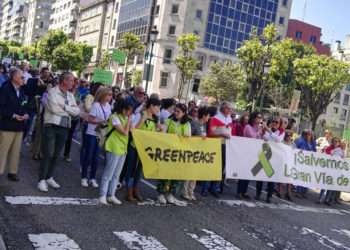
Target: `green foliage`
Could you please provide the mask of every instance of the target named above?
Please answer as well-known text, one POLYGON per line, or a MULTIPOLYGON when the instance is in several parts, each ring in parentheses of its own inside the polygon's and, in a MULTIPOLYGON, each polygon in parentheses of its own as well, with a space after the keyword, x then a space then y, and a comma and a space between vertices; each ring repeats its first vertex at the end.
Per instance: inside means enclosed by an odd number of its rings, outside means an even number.
POLYGON ((81 70, 84 60, 84 58, 82 52, 82 48, 77 44, 72 41, 69 40, 68 42, 62 44, 54 50, 52 55, 53 61, 52 60, 53 67, 57 70, 69 71, 72 70, 81 70))
POLYGON ((302 106, 303 112, 311 119, 313 130, 316 126, 317 120, 327 107, 333 100, 335 93, 341 90, 344 86, 350 82, 349 66, 348 64, 331 58, 326 56, 311 55, 294 61, 294 69, 295 79, 297 86, 301 91, 302 95, 301 99, 302 101, 302 106))
MULTIPOLYGON (((143 54, 144 50, 144 46, 140 40, 140 38, 136 35, 132 33, 127 32, 123 34, 123 35, 120 42, 119 49, 123 51, 126 54, 128 63, 132 63, 133 59, 137 55, 143 54)), ((128 77, 125 77, 125 87, 129 87, 128 81, 128 77)), ((125 69, 127 71, 124 73, 128 72, 128 65, 127 64, 125 69)))
POLYGON ((198 67, 199 61, 192 56, 193 52, 196 48, 198 44, 199 40, 199 36, 189 33, 191 34, 183 34, 177 39, 177 43, 179 47, 179 51, 178 55, 175 60, 175 64, 180 72, 180 81, 178 89, 178 97, 180 100, 183 96, 183 93, 186 82, 187 84, 192 78, 194 73, 197 71, 198 67))
POLYGON ((97 67, 103 69, 107 69, 109 67, 111 59, 111 57, 110 53, 106 50, 104 50, 102 54, 102 56, 97 65, 97 67))
MULTIPOLYGON (((46 35, 39 40, 38 43, 37 49, 41 58, 51 63, 53 63, 54 57, 54 50, 58 48, 62 45, 66 43, 68 39, 67 35, 61 30, 50 30, 47 35, 46 35)), ((57 58, 55 60, 57 63, 57 58)))
POLYGON ((201 86, 200 92, 207 96, 211 96, 215 98, 217 102, 226 101, 236 101, 237 98, 241 96, 242 91, 244 88, 244 78, 239 64, 227 63, 214 63, 210 65, 210 71, 208 75, 203 79, 201 86))
POLYGON ((1 51, 1 56, 4 57, 7 55, 8 55, 9 51, 9 48, 7 43, 3 41, 0 41, 0 45, 2 52, 1 51))
POLYGON ((141 85, 142 81, 142 76, 143 72, 140 70, 135 70, 132 72, 131 83, 132 81, 132 86, 137 86, 141 85))
POLYGON ((80 42, 76 44, 80 47, 83 57, 83 63, 85 66, 89 64, 91 60, 91 58, 93 55, 93 47, 90 46, 85 43, 83 43, 80 42))

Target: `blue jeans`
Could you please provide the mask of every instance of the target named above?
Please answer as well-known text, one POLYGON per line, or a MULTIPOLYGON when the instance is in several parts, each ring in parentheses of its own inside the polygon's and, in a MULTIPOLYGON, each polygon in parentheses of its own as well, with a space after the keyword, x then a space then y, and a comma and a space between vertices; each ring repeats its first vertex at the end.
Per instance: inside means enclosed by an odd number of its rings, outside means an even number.
POLYGON ((127 167, 126 171, 125 180, 127 188, 137 188, 137 186, 141 177, 141 173, 142 167, 140 160, 139 160, 137 152, 135 148, 129 144, 128 149, 126 160, 126 167, 127 167))
POLYGON ((82 129, 82 139, 80 153, 80 163, 82 167, 84 159, 86 148, 86 132, 88 124, 85 122, 83 122, 82 129))
POLYGON ((300 186, 298 186, 297 185, 296 190, 297 193, 306 194, 308 189, 304 187, 300 186))
POLYGON ((100 196, 106 196, 110 197, 115 195, 116 190, 119 179, 120 174, 122 170, 126 155, 116 155, 110 152, 106 152, 106 165, 101 179, 100 190, 100 196))
POLYGON ((100 150, 97 140, 96 136, 86 134, 84 140, 86 148, 85 147, 84 152, 81 177, 84 179, 84 178, 88 178, 88 171, 89 167, 91 167, 89 179, 96 179, 96 173, 98 165, 99 156, 100 150))

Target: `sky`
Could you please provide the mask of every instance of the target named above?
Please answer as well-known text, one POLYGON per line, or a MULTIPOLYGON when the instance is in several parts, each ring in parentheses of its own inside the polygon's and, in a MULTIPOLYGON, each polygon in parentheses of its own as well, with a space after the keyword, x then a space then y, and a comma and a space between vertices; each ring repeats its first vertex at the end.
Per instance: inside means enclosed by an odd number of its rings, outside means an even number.
POLYGON ((350 0, 294 0, 293 1, 291 13, 291 18, 301 20, 303 21, 305 1, 306 1, 305 22, 309 23, 322 28, 322 35, 321 41, 327 43, 334 44, 336 40, 344 41, 347 34, 350 34, 349 16, 350 14, 350 0))

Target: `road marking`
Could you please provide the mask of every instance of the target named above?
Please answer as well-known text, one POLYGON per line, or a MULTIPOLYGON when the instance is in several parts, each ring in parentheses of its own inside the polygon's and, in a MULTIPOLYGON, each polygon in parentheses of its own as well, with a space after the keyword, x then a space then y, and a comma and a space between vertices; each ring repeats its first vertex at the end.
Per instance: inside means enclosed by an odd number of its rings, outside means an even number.
POLYGON ((90 199, 74 198, 52 197, 30 196, 5 196, 5 201, 10 204, 15 205, 77 205, 94 206, 99 204, 98 199, 90 199))
POLYGON ((350 238, 350 230, 342 229, 336 230, 338 229, 332 229, 332 231, 339 233, 339 234, 347 237, 350 238))
POLYGON ((147 236, 141 235, 135 231, 123 231, 119 232, 114 232, 114 233, 129 249, 136 250, 167 250, 167 248, 155 238, 151 236, 147 236))
POLYGON ((35 250, 79 250, 81 249, 77 243, 64 234, 56 234, 46 233, 44 234, 29 234, 28 237, 31 242, 35 250))
POLYGON ((237 200, 219 200, 219 202, 230 206, 237 207, 241 206, 251 208, 267 208, 274 209, 287 210, 291 210, 301 212, 309 212, 318 213, 329 214, 344 215, 348 214, 348 211, 344 210, 333 209, 327 208, 309 207, 297 205, 279 204, 271 204, 259 202, 253 202, 237 200))
POLYGON ((241 250, 230 242, 227 241, 222 237, 218 235, 212 231, 205 229, 200 230, 206 234, 199 236, 197 234, 191 233, 185 233, 189 236, 201 244, 206 248, 212 250, 241 250))
POLYGON ((303 235, 309 235, 316 239, 320 244, 330 249, 337 249, 350 250, 350 248, 348 247, 347 247, 341 243, 334 240, 311 229, 304 227, 303 226, 301 233, 303 235))

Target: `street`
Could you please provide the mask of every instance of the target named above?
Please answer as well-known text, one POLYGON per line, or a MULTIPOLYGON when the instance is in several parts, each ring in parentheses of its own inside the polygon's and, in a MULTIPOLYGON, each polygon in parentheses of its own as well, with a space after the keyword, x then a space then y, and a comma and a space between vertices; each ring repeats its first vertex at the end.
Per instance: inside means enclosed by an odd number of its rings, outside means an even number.
MULTIPOLYGON (((97 204, 98 189, 80 187, 79 160, 79 145, 75 143, 72 150, 73 163, 67 163, 60 160, 55 179, 61 184, 62 188, 56 191, 51 189, 48 193, 40 193, 36 188, 38 176, 38 162, 31 159, 28 147, 23 146, 19 173, 20 183, 9 183, 4 175, 0 179, 0 233, 3 237, 8 249, 24 250, 35 249, 73 249, 96 250, 125 249, 228 249, 308 249, 350 249, 350 205, 345 203, 331 207, 316 204, 317 197, 316 193, 310 193, 308 200, 294 198, 292 202, 286 202, 274 197, 271 204, 260 202, 245 202, 234 199, 235 182, 230 182, 223 195, 217 200, 211 197, 202 197, 197 193, 199 200, 185 207, 161 206, 155 202, 157 194, 154 188, 154 182, 142 181, 141 192, 148 200, 138 205, 125 202, 120 206, 102 206, 97 204)), ((124 201, 125 191, 121 190, 117 196, 124 201)), ((250 189, 250 196, 254 196, 253 182, 250 189)), ((101 174, 103 160, 101 160, 99 175, 101 174)))

